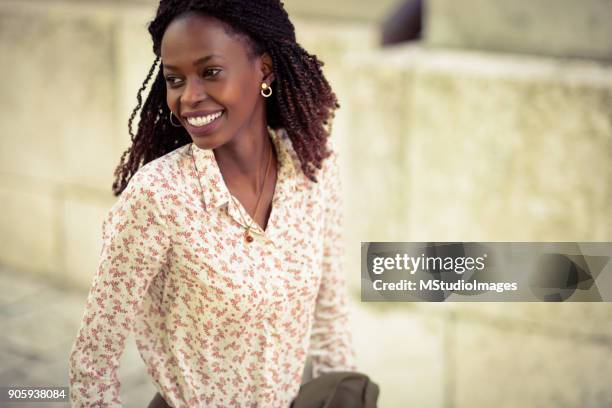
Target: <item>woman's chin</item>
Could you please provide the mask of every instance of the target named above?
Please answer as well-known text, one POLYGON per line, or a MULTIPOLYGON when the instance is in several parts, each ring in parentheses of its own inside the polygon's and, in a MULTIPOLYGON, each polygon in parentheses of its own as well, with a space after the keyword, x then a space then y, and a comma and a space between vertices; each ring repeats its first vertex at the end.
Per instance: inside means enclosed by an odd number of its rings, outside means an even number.
POLYGON ((200 137, 193 137, 192 135, 192 141, 198 148, 208 150, 217 148, 220 144, 221 143, 217 143, 214 141, 209 139, 205 139, 200 137))

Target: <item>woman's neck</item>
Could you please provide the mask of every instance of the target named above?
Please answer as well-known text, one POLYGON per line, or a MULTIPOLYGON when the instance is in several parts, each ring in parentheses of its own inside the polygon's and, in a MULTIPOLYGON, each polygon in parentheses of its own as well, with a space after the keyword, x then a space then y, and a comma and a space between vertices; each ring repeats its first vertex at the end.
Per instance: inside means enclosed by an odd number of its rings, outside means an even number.
POLYGON ((231 141, 213 150, 218 165, 225 182, 228 187, 232 186, 240 189, 244 188, 257 193, 260 189, 271 152, 273 156, 273 145, 268 133, 267 127, 264 125, 258 130, 250 131, 246 131, 231 141))

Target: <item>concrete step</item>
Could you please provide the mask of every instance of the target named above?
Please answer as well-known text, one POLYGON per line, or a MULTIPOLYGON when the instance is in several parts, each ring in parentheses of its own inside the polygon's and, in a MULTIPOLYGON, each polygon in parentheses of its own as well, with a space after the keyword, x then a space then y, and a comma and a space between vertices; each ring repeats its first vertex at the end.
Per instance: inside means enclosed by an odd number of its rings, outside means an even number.
POLYGON ((612 61, 612 0, 540 0, 536 1, 524 0, 507 1, 501 0, 427 0, 426 5, 426 23, 425 35, 428 44, 438 47, 451 47, 537 54, 554 56, 588 58, 612 61))

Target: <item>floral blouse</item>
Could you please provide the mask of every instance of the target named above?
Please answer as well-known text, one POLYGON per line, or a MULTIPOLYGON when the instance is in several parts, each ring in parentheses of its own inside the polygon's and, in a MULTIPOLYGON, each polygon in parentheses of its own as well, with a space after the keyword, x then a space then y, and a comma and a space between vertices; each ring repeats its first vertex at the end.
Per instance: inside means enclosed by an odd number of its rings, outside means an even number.
POLYGON ((312 357, 314 378, 324 371, 355 370, 354 357, 348 325, 347 293, 342 267, 340 186, 336 151, 325 160, 314 184, 304 176, 287 134, 281 130, 270 133, 278 158, 279 166, 270 217, 265 231, 253 221, 239 201, 233 199, 224 182, 212 150, 201 149, 194 144, 185 145, 141 167, 133 177, 103 222, 103 246, 79 331, 71 351, 69 364, 70 396, 73 407, 121 407, 117 370, 127 337, 132 333, 149 375, 164 398, 172 407, 288 407, 298 391, 307 355, 312 357), (251 225, 252 243, 245 240, 245 222, 251 225))

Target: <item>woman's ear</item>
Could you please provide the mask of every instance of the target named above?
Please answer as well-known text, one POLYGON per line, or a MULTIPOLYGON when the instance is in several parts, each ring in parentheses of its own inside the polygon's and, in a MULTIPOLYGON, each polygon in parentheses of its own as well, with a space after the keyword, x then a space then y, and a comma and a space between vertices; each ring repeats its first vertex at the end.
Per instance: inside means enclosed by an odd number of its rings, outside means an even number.
POLYGON ((261 69, 263 77, 262 80, 271 85, 275 79, 275 76, 273 70, 272 57, 266 52, 261 55, 261 69))

